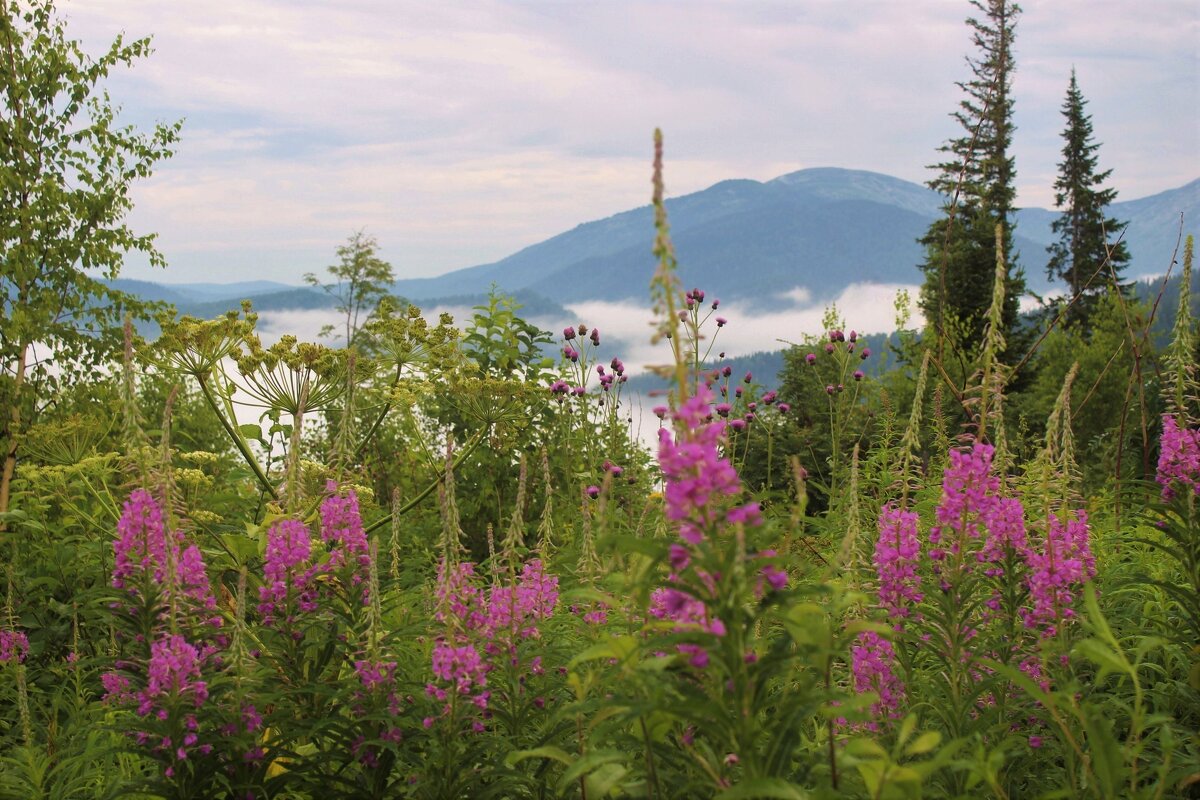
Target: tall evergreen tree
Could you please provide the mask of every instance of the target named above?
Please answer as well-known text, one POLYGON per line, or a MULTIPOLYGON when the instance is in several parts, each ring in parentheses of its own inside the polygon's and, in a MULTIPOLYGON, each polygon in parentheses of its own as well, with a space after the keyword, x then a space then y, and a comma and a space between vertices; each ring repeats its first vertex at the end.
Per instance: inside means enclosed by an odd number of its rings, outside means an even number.
POLYGON ((1085 330, 1100 295, 1113 286, 1126 293, 1131 286, 1120 283, 1120 273, 1130 258, 1124 242, 1117 240, 1126 223, 1106 217, 1107 208, 1116 198, 1117 190, 1099 188, 1110 176, 1111 170, 1097 172, 1097 151, 1100 143, 1094 142, 1091 116, 1085 113, 1086 101, 1079 88, 1073 68, 1062 112, 1068 123, 1064 131, 1063 161, 1059 165, 1059 175, 1054 185, 1056 208, 1062 209, 1062 215, 1052 223, 1052 230, 1060 239, 1047 248, 1051 257, 1047 267, 1048 278, 1066 283, 1072 297, 1078 296, 1066 315, 1067 324, 1082 325, 1085 330))
POLYGON ((931 331, 943 341, 956 343, 961 353, 970 352, 982 339, 986 315, 991 302, 997 251, 997 223, 1002 236, 1001 245, 1009 272, 1003 318, 1006 336, 1011 344, 1018 316, 1018 300, 1024 289, 1024 280, 1012 257, 1015 166, 1009 151, 1013 133, 1011 83, 1014 66, 1012 50, 1016 19, 1021 9, 1010 0, 970 0, 984 17, 967 19, 978 55, 966 57, 972 78, 957 84, 966 95, 953 115, 964 131, 938 149, 948 158, 932 167, 940 172, 928 185, 946 197, 945 216, 935 221, 920 242, 926 247, 925 278, 919 302, 931 331))

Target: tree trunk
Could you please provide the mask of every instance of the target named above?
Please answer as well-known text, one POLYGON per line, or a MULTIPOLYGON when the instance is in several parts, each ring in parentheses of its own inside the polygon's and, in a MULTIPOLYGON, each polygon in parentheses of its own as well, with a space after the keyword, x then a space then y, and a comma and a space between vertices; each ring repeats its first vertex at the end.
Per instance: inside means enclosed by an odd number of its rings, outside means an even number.
MULTIPOLYGON (((15 377, 11 410, 7 433, 8 443, 4 461, 2 476, 0 476, 0 515, 9 510, 11 482, 14 476, 17 458, 18 440, 21 424, 21 402, 20 397, 24 384, 29 346, 26 342, 20 346, 15 377)), ((0 532, 7 531, 7 523, 0 520, 0 532)))

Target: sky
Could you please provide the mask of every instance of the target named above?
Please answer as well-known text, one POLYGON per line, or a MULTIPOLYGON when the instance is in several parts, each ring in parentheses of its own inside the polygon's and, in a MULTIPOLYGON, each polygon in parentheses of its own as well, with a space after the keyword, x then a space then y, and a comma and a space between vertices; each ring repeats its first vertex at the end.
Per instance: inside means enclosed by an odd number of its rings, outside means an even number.
MULTIPOLYGON (((127 123, 185 120, 177 153, 134 189, 134 230, 157 233, 168 271, 130 260, 122 276, 171 283, 268 279, 294 284, 334 262, 336 247, 357 229, 373 234, 399 278, 428 276, 495 260, 575 226, 648 203, 653 129, 665 130, 667 193, 678 196, 733 177, 766 180, 805 167, 830 166, 872 170, 919 182, 927 179, 939 145, 958 132, 952 118, 971 49, 966 0, 848 0, 624 2, 409 2, 405 0, 58 0, 71 35, 96 54, 117 34, 153 36, 154 54, 112 77, 108 89, 127 123)), ((1018 204, 1051 207, 1063 123, 1060 108, 1073 65, 1093 118, 1101 163, 1126 201, 1179 186, 1200 175, 1200 4, 1190 0, 1027 0, 1017 25, 1014 84, 1018 204)))

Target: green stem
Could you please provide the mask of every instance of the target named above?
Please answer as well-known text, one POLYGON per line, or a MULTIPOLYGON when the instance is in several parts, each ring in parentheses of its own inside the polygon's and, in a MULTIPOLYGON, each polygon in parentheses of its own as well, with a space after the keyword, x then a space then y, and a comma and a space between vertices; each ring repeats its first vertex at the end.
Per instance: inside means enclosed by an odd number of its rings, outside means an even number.
MULTIPOLYGON (((433 481, 415 497, 399 509, 380 518, 367 527, 364 532, 368 535, 382 527, 390 524, 393 518, 405 514, 425 499, 434 491, 444 475, 444 471, 438 471, 433 481)), ((453 464, 455 468, 482 442, 488 429, 484 428, 460 451, 453 464)))
POLYGON ((233 441, 245 461, 251 468, 256 478, 265 491, 269 493, 273 499, 278 500, 278 495, 276 490, 249 449, 248 445, 241 433, 229 422, 221 411, 208 385, 204 375, 198 374, 196 377, 205 399, 227 433, 233 441))

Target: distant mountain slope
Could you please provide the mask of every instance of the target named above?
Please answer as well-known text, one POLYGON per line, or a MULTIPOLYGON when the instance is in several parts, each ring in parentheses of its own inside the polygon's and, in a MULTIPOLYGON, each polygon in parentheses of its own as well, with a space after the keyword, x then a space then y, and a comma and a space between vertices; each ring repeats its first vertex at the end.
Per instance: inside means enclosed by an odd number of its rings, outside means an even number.
MULTIPOLYGON (((920 185, 875 172, 813 167, 766 181, 726 180, 704 190, 666 201, 683 283, 702 287, 711 295, 769 306, 787 302, 787 292, 802 287, 816 303, 831 299, 854 282, 920 284, 923 249, 915 242, 941 212, 942 197, 920 185)), ((539 306, 590 300, 644 300, 655 266, 651 251, 654 234, 652 208, 645 206, 581 225, 495 262, 459 270, 438 277, 397 281, 392 292, 422 305, 454 305, 484 296, 493 283, 507 293, 522 293, 539 306)), ((1130 223, 1124 237, 1134 259, 1126 274, 1131 277, 1165 272, 1178 239, 1180 214, 1195 232, 1200 215, 1200 179, 1146 198, 1114 203, 1111 216, 1130 223)), ((119 280, 114 283, 146 298, 173 302, 182 312, 211 316, 249 296, 260 310, 331 308, 334 302, 318 290, 269 282, 166 284, 119 280)), ((1051 287, 1045 274, 1046 248, 1054 239, 1049 226, 1058 214, 1050 209, 1019 209, 1014 247, 1030 289, 1042 293, 1051 287)))
MULTIPOLYGON (((767 181, 731 180, 666 202, 682 280, 725 297, 768 302, 791 289, 802 286, 817 300, 828 299, 852 282, 919 283, 923 253, 916 241, 941 212, 941 196, 917 184, 873 172, 815 167, 767 181)), ((618 300, 643 297, 654 268, 652 210, 647 206, 581 225, 492 264, 463 269, 439 277, 397 282, 396 292, 416 300, 483 291, 493 282, 506 291, 529 288, 561 302, 585 299, 618 300)), ((1192 220, 1200 213, 1200 180, 1148 198, 1113 204, 1112 215, 1131 224, 1125 236, 1135 260, 1127 274, 1133 276, 1165 270, 1178 230, 1179 213, 1192 220)), ((1032 208, 1019 211, 1014 246, 1031 288, 1041 292, 1050 287, 1045 274, 1046 246, 1054 240, 1049 227, 1057 212, 1032 208)))

